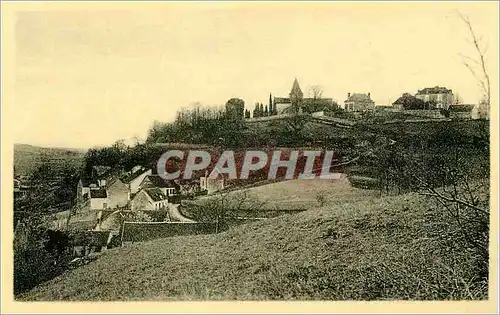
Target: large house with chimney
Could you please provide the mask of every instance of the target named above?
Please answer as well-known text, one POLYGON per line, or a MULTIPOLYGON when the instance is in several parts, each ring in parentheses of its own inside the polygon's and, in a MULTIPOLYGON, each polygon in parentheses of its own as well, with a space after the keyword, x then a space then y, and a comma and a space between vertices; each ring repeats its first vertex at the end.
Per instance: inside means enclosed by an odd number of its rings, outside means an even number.
POLYGON ((454 98, 452 90, 445 87, 434 86, 436 87, 425 88, 420 90, 416 93, 415 97, 427 103, 431 103, 435 104, 435 107, 439 109, 448 109, 450 105, 452 105, 454 101, 454 98))

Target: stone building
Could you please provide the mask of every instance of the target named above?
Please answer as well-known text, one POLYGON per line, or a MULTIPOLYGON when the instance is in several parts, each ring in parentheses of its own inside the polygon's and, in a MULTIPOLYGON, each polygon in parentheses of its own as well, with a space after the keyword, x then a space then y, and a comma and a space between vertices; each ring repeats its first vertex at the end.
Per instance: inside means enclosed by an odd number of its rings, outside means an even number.
POLYGON ((225 181, 226 179, 224 175, 220 172, 218 168, 214 168, 210 173, 209 175, 207 171, 205 175, 206 176, 200 177, 200 189, 202 190, 206 190, 208 194, 212 194, 213 193, 221 190, 224 189, 225 185, 225 181))
POLYGON ((142 211, 161 210, 165 210, 168 205, 168 201, 167 197, 160 189, 155 187, 156 188, 145 188, 139 191, 134 197, 131 202, 131 211, 142 211))
POLYGON ((347 111, 362 111, 371 110, 375 108, 375 104, 373 100, 371 98, 371 94, 369 91, 367 94, 359 93, 348 93, 347 98, 344 102, 344 107, 343 109, 347 111))
POLYGON ((278 114, 283 114, 312 113, 320 111, 327 109, 331 109, 334 107, 332 98, 322 98, 320 97, 304 98, 304 95, 300 87, 297 79, 295 79, 288 97, 274 97, 271 108, 271 112, 278 114))
POLYGON ((139 189, 150 188, 158 188, 168 197, 176 195, 180 192, 180 185, 173 180, 166 180, 158 175, 147 175, 143 180, 139 186, 139 189))
POLYGON ((108 207, 111 209, 117 208, 121 208, 127 206, 130 196, 130 191, 127 185, 123 181, 117 178, 108 182, 106 189, 108 201, 108 207))
POLYGON ((454 98, 453 94, 451 89, 448 89, 444 87, 434 86, 436 87, 426 88, 420 90, 416 93, 415 97, 427 103, 431 103, 435 104, 436 108, 441 109, 448 109, 449 106, 453 104, 454 98))

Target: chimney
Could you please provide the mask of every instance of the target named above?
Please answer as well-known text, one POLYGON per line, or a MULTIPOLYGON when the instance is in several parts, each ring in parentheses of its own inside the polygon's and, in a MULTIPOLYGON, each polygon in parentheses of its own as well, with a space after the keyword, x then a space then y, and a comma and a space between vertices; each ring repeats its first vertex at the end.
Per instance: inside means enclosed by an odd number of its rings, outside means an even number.
POLYGON ((347 95, 348 99, 349 99, 351 94, 349 91, 347 95))
POLYGON ((371 95, 369 91, 368 94, 369 99, 371 95))

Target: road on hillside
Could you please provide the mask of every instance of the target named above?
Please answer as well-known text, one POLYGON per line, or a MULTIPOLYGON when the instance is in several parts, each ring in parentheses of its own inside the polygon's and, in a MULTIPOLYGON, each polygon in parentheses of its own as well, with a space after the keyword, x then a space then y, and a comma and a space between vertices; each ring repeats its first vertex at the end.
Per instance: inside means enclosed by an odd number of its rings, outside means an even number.
POLYGON ((197 222, 195 221, 185 217, 179 212, 178 207, 181 205, 177 204, 170 204, 168 208, 168 212, 171 220, 173 221, 184 222, 197 222))

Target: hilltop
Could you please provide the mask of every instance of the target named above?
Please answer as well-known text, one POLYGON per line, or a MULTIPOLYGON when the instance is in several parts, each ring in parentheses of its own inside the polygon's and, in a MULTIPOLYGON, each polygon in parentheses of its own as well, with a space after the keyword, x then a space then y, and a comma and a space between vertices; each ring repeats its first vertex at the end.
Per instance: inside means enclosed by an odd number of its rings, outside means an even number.
POLYGON ((460 236, 452 223, 444 217, 444 212, 418 194, 403 195, 336 203, 328 206, 239 226, 221 234, 175 237, 147 242, 107 251, 97 260, 43 284, 19 298, 26 300, 169 300, 240 299, 244 300, 267 299, 317 299, 340 300, 407 299, 487 299, 487 284, 477 280, 475 257, 459 243, 460 236))
POLYGON ((14 144, 14 162, 15 176, 32 174, 33 170, 42 163, 46 161, 57 167, 62 169, 63 167, 72 166, 79 167, 83 162, 83 158, 86 150, 82 149, 66 148, 60 148, 52 147, 54 148, 41 147, 25 144, 14 144))

